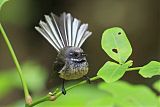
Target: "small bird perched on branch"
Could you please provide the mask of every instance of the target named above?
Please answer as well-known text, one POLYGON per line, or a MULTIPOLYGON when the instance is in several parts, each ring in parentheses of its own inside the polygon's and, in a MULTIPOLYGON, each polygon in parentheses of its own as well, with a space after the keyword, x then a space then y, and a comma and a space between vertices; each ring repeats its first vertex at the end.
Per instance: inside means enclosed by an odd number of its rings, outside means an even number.
POLYGON ((88 31, 88 24, 85 24, 81 23, 81 21, 76 18, 72 17, 70 13, 66 13, 64 12, 58 18, 55 14, 51 13, 51 15, 45 15, 45 21, 47 22, 40 21, 39 23, 39 27, 35 27, 36 30, 42 35, 43 35, 46 40, 55 48, 58 53, 56 60, 54 64, 54 70, 59 73, 59 77, 62 78, 63 81, 62 86, 62 92, 65 96, 66 92, 64 86, 64 80, 69 80, 78 79, 82 77, 87 77, 88 81, 89 79, 86 75, 88 72, 88 63, 86 59, 86 55, 82 49, 81 48, 81 47, 84 42, 92 33, 93 32, 88 31))

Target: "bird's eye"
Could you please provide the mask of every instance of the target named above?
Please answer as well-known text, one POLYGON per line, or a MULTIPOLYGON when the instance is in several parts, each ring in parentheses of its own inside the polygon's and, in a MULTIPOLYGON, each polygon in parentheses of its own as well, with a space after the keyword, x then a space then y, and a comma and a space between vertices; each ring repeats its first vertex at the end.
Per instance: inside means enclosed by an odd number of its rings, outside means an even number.
POLYGON ((74 53, 74 57, 78 57, 79 53, 75 52, 74 53))
POLYGON ((79 54, 76 52, 72 52, 71 51, 70 56, 74 57, 78 57, 79 54))

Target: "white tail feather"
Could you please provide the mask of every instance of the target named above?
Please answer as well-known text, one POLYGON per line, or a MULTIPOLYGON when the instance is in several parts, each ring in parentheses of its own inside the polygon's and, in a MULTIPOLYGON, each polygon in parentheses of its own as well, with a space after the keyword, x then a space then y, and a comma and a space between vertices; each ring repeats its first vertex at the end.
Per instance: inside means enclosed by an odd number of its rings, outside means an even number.
POLYGON ((72 24, 72 46, 76 45, 75 44, 76 38, 78 31, 78 29, 80 25, 80 21, 75 18, 74 19, 74 20, 72 24))
MULTIPOLYGON (((55 19, 55 16, 52 12, 51 15, 55 24, 55 26, 58 32, 59 36, 61 39, 61 41, 59 41, 62 45, 63 43, 63 39, 59 28, 57 23, 55 19)), ((62 48, 64 47, 63 45, 62 48)), ((58 39, 58 36, 57 37, 58 39)))
MULTIPOLYGON (((60 41, 61 41, 54 26, 53 25, 53 24, 49 16, 45 15, 46 23, 47 21, 48 26, 46 25, 49 29, 48 31, 50 31, 50 35, 52 35, 50 37, 52 40, 54 42, 60 47, 62 48, 63 47, 60 41)), ((44 21, 43 23, 45 24, 44 21)))
POLYGON ((35 27, 36 30, 45 37, 52 46, 58 51, 63 48, 67 46, 81 47, 84 42, 92 33, 88 31, 87 32, 88 26, 88 24, 81 24, 80 20, 77 19, 72 17, 70 13, 64 13, 59 16, 61 17, 58 17, 52 13, 51 12, 51 17, 47 15, 45 15, 45 17, 46 23, 42 21, 39 22, 40 27, 35 27))
POLYGON ((54 43, 45 32, 42 28, 38 27, 35 27, 35 29, 43 35, 49 42, 57 51, 60 51, 58 47, 58 45, 57 47, 55 43, 54 45, 54 43))
POLYGON ((81 46, 84 42, 92 33, 93 32, 86 31, 82 38, 81 39, 79 45, 78 43, 78 47, 82 47, 81 46))
POLYGON ((69 46, 71 46, 72 42, 72 18, 71 14, 67 14, 67 18, 66 16, 67 20, 67 28, 68 38, 69 46))
POLYGON ((49 26, 45 23, 46 22, 40 21, 39 25, 40 23, 40 25, 44 30, 50 39, 51 40, 57 45, 60 50, 61 47, 58 41, 54 38, 52 40, 53 35, 50 29, 49 30, 49 26))
POLYGON ((66 24, 66 13, 62 13, 60 17, 61 26, 59 27, 63 28, 60 30, 64 33, 63 36, 65 42, 65 46, 68 46, 69 42, 68 44, 68 36, 67 31, 66 27, 67 29, 66 24))
POLYGON ((82 24, 79 29, 76 40, 76 42, 75 46, 78 47, 78 45, 81 39, 84 34, 84 33, 87 29, 88 28, 88 24, 82 24))

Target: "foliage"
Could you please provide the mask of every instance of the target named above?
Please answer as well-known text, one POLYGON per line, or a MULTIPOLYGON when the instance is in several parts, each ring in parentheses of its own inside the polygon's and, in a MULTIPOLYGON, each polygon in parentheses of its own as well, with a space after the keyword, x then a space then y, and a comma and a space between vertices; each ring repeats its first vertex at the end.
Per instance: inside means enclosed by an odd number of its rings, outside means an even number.
POLYGON ((1 9, 3 4, 9 0, 0 0, 0 11, 1 9))
POLYGON ((139 75, 140 73, 143 77, 147 78, 150 78, 155 75, 160 75, 160 62, 156 61, 151 61, 150 63, 142 67, 140 71, 139 70, 139 75))
MULTIPOLYGON (((5 70, 0 73, 0 99, 8 94, 15 88, 20 88, 24 90, 24 93, 26 102, 25 106, 28 107, 36 106, 39 107, 53 107, 51 106, 58 107, 62 106, 69 107, 73 106, 76 107, 82 107, 80 106, 89 107, 87 106, 102 107, 159 107, 160 103, 160 97, 155 94, 151 89, 143 85, 132 85, 126 82, 122 81, 118 81, 125 73, 127 71, 140 70, 139 73, 141 75, 145 78, 150 78, 156 75, 160 75, 160 62, 156 61, 152 61, 148 64, 141 67, 135 67, 131 68, 133 61, 131 60, 127 61, 130 56, 132 52, 132 48, 128 39, 125 33, 121 28, 117 27, 111 28, 104 31, 101 42, 102 48, 115 62, 108 61, 104 65, 97 73, 98 76, 92 77, 91 80, 92 81, 102 78, 105 82, 99 83, 98 86, 88 85, 81 85, 86 83, 86 80, 73 85, 69 85, 66 90, 69 91, 65 97, 60 95, 62 95, 60 90, 52 92, 41 98, 36 101, 32 102, 32 97, 38 97, 33 94, 31 98, 29 93, 28 88, 34 93, 39 93, 44 89, 47 76, 45 69, 36 63, 31 61, 26 63, 21 67, 18 61, 13 49, 7 36, 0 22, 0 30, 5 41, 9 49, 14 62, 18 70, 15 69, 5 70), (55 102, 44 102, 47 101, 53 101, 58 98, 55 102), (28 86, 26 85, 25 79, 27 80, 28 86), (18 75, 17 74, 13 71, 18 71, 18 75), (23 87, 20 86, 21 82, 23 87), (18 76, 20 77, 20 81, 18 77, 18 76), (40 103, 43 104, 36 105, 40 103)), ((14 103, 8 107, 20 107, 24 105, 22 101, 17 102, 19 103, 14 103)), ((160 80, 159 80, 152 85, 158 91, 160 91, 160 80)), ((2 6, 7 0, 0 0, 0 10, 2 6)))
MULTIPOLYGON (((54 102, 45 102, 38 105, 35 107, 63 107, 65 104, 65 107, 88 107, 92 106, 97 107, 158 107, 158 97, 151 89, 146 86, 142 85, 133 85, 123 81, 118 81, 111 84, 110 84, 103 82, 99 83, 97 87, 93 84, 86 84, 82 86, 82 85, 75 88, 68 92, 66 96, 62 96, 54 102), (144 94, 145 92, 145 96, 144 94)), ((19 107, 23 106, 23 102, 22 104, 21 101, 18 103, 12 104, 12 107, 19 107)), ((70 83, 72 84, 67 84, 70 85, 75 83, 70 83)))
POLYGON ((160 94, 160 80, 156 81, 153 85, 154 89, 156 89, 160 94))
POLYGON ((107 82, 109 83, 112 82, 116 81, 122 77, 127 69, 132 65, 132 61, 128 61, 127 63, 121 65, 121 64, 114 63, 114 62, 109 61, 104 64, 104 65, 99 71, 97 75, 98 75, 102 78, 107 82))
MULTIPOLYGON (((43 90, 44 90, 45 85, 47 78, 46 70, 42 67, 36 62, 30 61, 26 62, 22 65, 23 72, 27 81, 29 87, 31 92, 35 93, 39 93, 43 90)), ((16 69, 10 69, 6 70, 0 71, 0 84, 1 82, 0 87, 1 87, 0 90, 0 99, 7 95, 7 94, 12 93, 10 92, 14 89, 22 89, 20 80, 17 74, 16 69)))
POLYGON ((127 38, 125 32, 120 28, 117 27, 108 29, 106 31, 105 30, 102 36, 102 40, 101 42, 103 50, 110 56, 113 60, 118 61, 119 64, 116 64, 118 63, 107 61, 109 62, 105 63, 103 67, 98 71, 97 75, 99 76, 107 82, 109 83, 112 82, 116 81, 122 77, 125 73, 128 70, 138 70, 140 69, 139 74, 141 74, 143 77, 148 78, 146 77, 151 77, 155 75, 160 75, 160 63, 156 61, 152 61, 148 64, 142 67, 141 68, 140 67, 128 69, 131 66, 133 62, 131 61, 126 62, 126 61, 131 54, 132 50, 131 46, 127 38))
POLYGON ((125 63, 128 58, 131 54, 132 53, 132 49, 130 44, 127 38, 125 33, 121 28, 117 27, 113 28, 111 28, 104 31, 102 38, 101 44, 104 51, 113 59, 121 64, 125 63))
POLYGON ((147 87, 143 85, 131 85, 125 82, 119 81, 116 82, 111 84, 107 84, 103 83, 99 85, 100 88, 111 94, 114 98, 114 103, 113 101, 114 106, 123 107, 158 107, 158 99, 155 93, 154 94, 152 90, 147 87), (145 92, 145 96, 144 94, 145 92))

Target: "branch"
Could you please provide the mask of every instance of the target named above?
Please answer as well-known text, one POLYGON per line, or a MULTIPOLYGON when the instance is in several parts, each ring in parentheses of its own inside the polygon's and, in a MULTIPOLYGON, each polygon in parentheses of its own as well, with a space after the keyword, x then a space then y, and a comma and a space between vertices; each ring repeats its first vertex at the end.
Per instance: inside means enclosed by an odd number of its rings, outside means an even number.
MULTIPOLYGON (((42 98, 39 99, 31 104, 32 105, 26 106, 28 107, 32 107, 43 102, 48 101, 53 101, 57 99, 58 97, 62 95, 62 93, 60 90, 58 93, 56 89, 52 94, 50 91, 50 93, 42 98)), ((78 83, 67 88, 66 87, 66 91, 72 90, 71 89, 84 84, 88 82, 85 80, 83 81, 82 81, 78 83)), ((130 71, 139 70, 142 68, 140 67, 135 67, 133 68, 129 68, 125 71, 130 71)), ((96 77, 93 77, 89 80, 94 81, 101 78, 98 76, 94 76, 96 77)))
MULTIPOLYGON (((57 90, 52 93, 50 92, 49 94, 42 98, 37 100, 37 101, 34 102, 30 105, 27 107, 32 107, 40 103, 47 101, 53 101, 57 99, 58 97, 62 95, 62 93, 60 90, 57 94, 57 90)), ((83 80, 85 81, 82 81, 78 83, 67 88, 66 87, 66 91, 72 90, 71 89, 81 85, 87 83, 87 80, 83 80)), ((94 81, 95 80, 100 79, 100 77, 96 76, 94 78, 93 76, 90 80, 90 81, 94 81)))
POLYGON ((5 41, 7 45, 11 55, 14 63, 15 63, 17 70, 18 73, 21 80, 21 82, 24 90, 25 100, 27 105, 28 103, 28 105, 32 103, 32 99, 29 93, 26 82, 23 75, 22 74, 22 70, 19 63, 14 51, 10 42, 5 32, 5 31, 2 26, 0 22, 0 30, 5 41))

